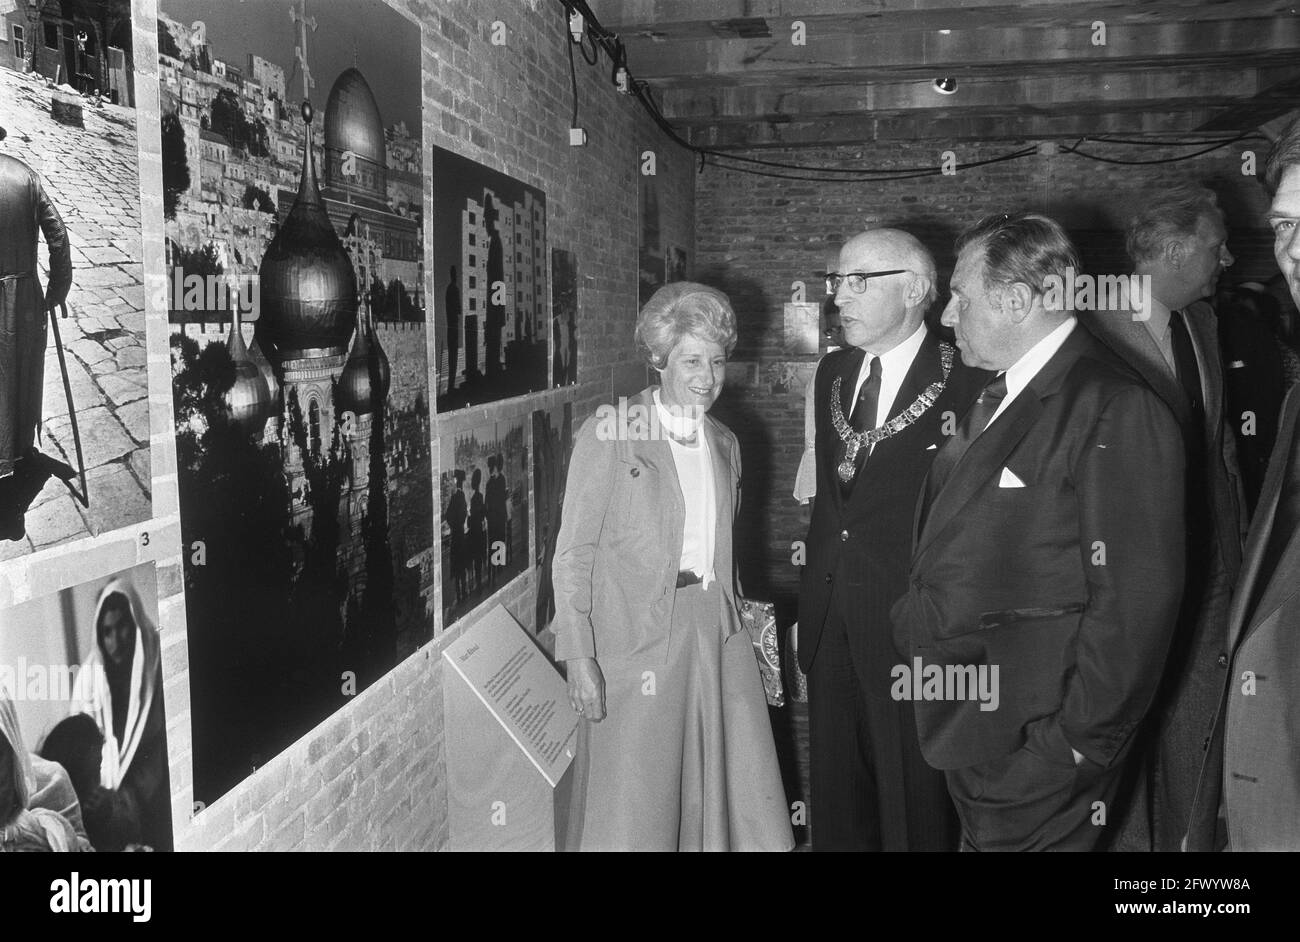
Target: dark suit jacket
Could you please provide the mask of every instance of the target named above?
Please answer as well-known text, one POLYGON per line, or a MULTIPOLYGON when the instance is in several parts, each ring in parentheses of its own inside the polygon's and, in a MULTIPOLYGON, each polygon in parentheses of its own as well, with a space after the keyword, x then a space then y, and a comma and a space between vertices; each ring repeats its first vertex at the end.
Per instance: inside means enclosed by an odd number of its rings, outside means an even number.
POLYGON ((1183 607, 1153 713, 1154 744, 1150 768, 1116 830, 1115 850, 1176 850, 1187 828, 1198 771, 1209 741, 1226 665, 1226 628, 1231 586, 1239 570, 1246 517, 1234 437, 1226 430, 1223 369, 1215 315, 1207 303, 1198 302, 1185 309, 1185 322, 1196 348, 1205 404, 1203 425, 1194 424, 1185 396, 1145 324, 1126 312, 1097 312, 1080 318, 1093 333, 1147 382, 1179 419, 1189 459, 1187 482, 1187 560, 1183 607))
POLYGON ((1081 315, 1081 322, 1106 346, 1140 376, 1171 410, 1187 434, 1199 433, 1206 444, 1204 477, 1214 529, 1214 539, 1224 568, 1234 580, 1240 567, 1242 543, 1246 526, 1242 507, 1244 496, 1233 437, 1225 432, 1224 373, 1218 335, 1217 319, 1207 303, 1198 302, 1185 309, 1185 322, 1196 347, 1203 388, 1205 411, 1203 427, 1192 429, 1191 412, 1182 388, 1169 370, 1161 352, 1144 323, 1133 319, 1127 312, 1094 312, 1081 315))
POLYGON ((1214 741, 1202 768, 1187 841, 1187 850, 1215 850, 1216 825, 1221 799, 1227 822, 1228 848, 1234 850, 1300 850, 1300 640, 1300 544, 1294 524, 1275 535, 1281 505, 1300 500, 1300 393, 1293 388, 1283 405, 1277 438, 1250 533, 1229 619, 1227 645, 1232 654, 1223 695, 1216 717, 1214 741), (1278 541, 1275 558, 1266 552, 1275 537, 1278 541))
POLYGON ((927 664, 999 666, 1000 707, 984 712, 977 701, 922 701, 915 704, 922 752, 933 767, 953 770, 979 764, 1021 749, 1029 722, 1044 720, 1047 738, 1064 758, 1072 747, 1102 767, 1119 761, 1152 699, 1175 624, 1183 580, 1182 495, 1183 451, 1177 424, 1160 400, 1077 325, 1064 344, 996 421, 977 437, 929 508, 913 554, 908 591, 893 609, 898 641, 927 664), (1025 484, 1021 487, 1000 486, 1005 468, 1025 484))
POLYGON ((1271 328, 1260 318, 1239 307, 1217 315, 1218 336, 1224 368, 1225 421, 1234 438, 1245 500, 1244 513, 1247 518, 1254 512, 1277 431, 1280 408, 1286 387, 1281 346, 1271 328), (1247 412, 1254 418, 1248 435, 1244 429, 1247 412))
MULTIPOLYGON (((861 611, 863 631, 850 634, 849 642, 860 671, 869 663, 868 651, 873 637, 892 649, 889 607, 904 592, 911 544, 912 513, 923 480, 937 450, 945 440, 941 430, 946 412, 956 426, 990 375, 963 365, 956 354, 948 382, 933 406, 917 422, 878 444, 858 477, 847 504, 841 495, 835 468, 841 456, 841 441, 831 422, 830 396, 835 377, 842 376, 841 405, 846 416, 851 412, 857 374, 864 357, 863 351, 850 347, 825 355, 815 377, 816 466, 817 488, 806 546, 807 551, 799 599, 799 662, 805 673, 810 669, 817 652, 832 592, 850 593, 850 610, 861 611)), ((908 406, 926 387, 942 378, 938 335, 928 333, 888 413, 891 417, 908 406)), ((889 674, 883 674, 879 689, 883 696, 888 690, 889 674)))

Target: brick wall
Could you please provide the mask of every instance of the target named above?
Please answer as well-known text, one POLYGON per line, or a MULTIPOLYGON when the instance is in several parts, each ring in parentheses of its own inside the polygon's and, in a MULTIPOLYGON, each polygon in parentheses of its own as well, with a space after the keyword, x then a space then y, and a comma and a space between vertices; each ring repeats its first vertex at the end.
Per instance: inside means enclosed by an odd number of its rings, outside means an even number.
MULTIPOLYGON (((1256 179, 1242 174, 1244 149, 1254 147, 1261 169, 1264 153, 1261 142, 1246 142, 1179 163, 1124 167, 1057 152, 960 171, 954 175, 881 183, 830 183, 781 180, 708 167, 696 180, 697 277, 730 293, 740 325, 736 374, 751 373, 755 381, 727 391, 714 410, 738 432, 744 450, 746 495, 738 546, 748 550, 740 561, 747 591, 775 599, 785 618, 791 619, 799 572, 792 563, 791 542, 805 536, 809 513, 790 496, 802 446, 803 386, 778 382, 789 364, 816 362, 816 357, 788 357, 783 351, 783 303, 790 300, 793 281, 806 281, 809 301, 825 296, 813 272, 831 267, 840 243, 862 229, 892 224, 913 232, 935 253, 944 290, 954 261, 952 242, 964 227, 990 211, 1043 211, 1065 224, 1079 244, 1086 268, 1095 272, 1126 272, 1122 230, 1128 214, 1145 192, 1182 178, 1212 185, 1228 215, 1230 248, 1239 257, 1230 280, 1266 279, 1275 273, 1270 234, 1261 219, 1268 201, 1256 179)), ((746 155, 776 161, 850 168, 902 168, 937 165, 948 144, 894 143, 804 150, 754 150, 746 155)), ((1090 144, 1083 149, 1103 156, 1131 160, 1154 160, 1198 150, 1193 147, 1162 148, 1090 144)), ((1023 141, 952 145, 959 163, 973 162, 1022 149, 1023 141)))
MULTIPOLYGON (((554 0, 393 0, 423 24, 424 143, 450 149, 541 189, 548 199, 549 246, 573 250, 578 260, 579 385, 471 409, 434 421, 432 452, 439 455, 439 436, 572 400, 578 423, 614 394, 645 379, 630 344, 637 304, 638 168, 642 149, 656 150, 663 240, 693 250, 693 163, 656 129, 631 98, 618 95, 610 82, 608 61, 593 69, 577 58, 581 123, 590 135, 586 147, 572 148, 567 141, 571 106, 566 17, 554 0), (505 24, 505 45, 491 43, 493 22, 505 24)), ((119 535, 113 553, 89 568, 108 572, 146 558, 158 560, 164 677, 176 836, 178 849, 434 850, 446 847, 448 836, 440 649, 473 622, 473 615, 421 649, 198 816, 193 815, 188 662, 182 581, 164 285, 155 0, 135 4, 142 195, 145 217, 146 278, 151 290, 148 310, 155 521, 119 535)), ((531 625, 535 583, 530 570, 502 589, 496 597, 524 625, 531 625)), ((70 564, 88 559, 84 545, 66 551, 67 563, 49 589, 79 581, 70 564)), ((47 570, 31 591, 53 578, 47 570)))

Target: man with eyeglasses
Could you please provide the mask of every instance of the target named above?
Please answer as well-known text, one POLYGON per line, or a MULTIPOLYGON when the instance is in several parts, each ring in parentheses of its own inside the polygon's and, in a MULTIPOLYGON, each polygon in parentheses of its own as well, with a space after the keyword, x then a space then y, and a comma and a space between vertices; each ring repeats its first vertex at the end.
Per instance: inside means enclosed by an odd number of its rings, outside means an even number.
POLYGON ((826 275, 827 289, 839 311, 845 347, 822 358, 814 382, 816 485, 799 601, 798 662, 808 675, 811 778, 810 823, 814 850, 956 850, 956 816, 942 775, 925 764, 918 747, 912 702, 891 697, 892 671, 903 659, 892 643, 889 608, 905 589, 914 509, 920 484, 939 447, 970 405, 987 376, 967 366, 923 321, 936 296, 936 265, 927 249, 908 232, 878 228, 850 238, 838 256, 838 270, 826 275))
POLYGON ((962 234, 943 323, 953 327, 963 361, 996 373, 931 465, 918 508, 918 528, 906 593, 892 612, 900 646, 907 646, 917 673, 941 679, 915 704, 921 749, 929 764, 944 771, 960 817, 963 850, 1095 850, 1114 822, 1113 796, 1140 722, 1152 703, 1176 624, 1183 583, 1183 449, 1177 420, 1159 396, 1076 321, 1050 289, 1080 267, 1074 247, 1058 223, 1039 214, 989 216, 962 234), (970 697, 970 675, 992 679, 992 700, 970 697))

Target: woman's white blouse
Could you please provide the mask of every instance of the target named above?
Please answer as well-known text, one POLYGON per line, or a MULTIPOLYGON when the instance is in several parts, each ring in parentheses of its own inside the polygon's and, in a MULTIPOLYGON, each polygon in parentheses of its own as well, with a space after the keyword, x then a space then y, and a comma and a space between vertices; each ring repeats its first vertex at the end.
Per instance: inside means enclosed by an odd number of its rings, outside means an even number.
POLYGON ((684 504, 683 539, 679 569, 692 571, 702 576, 706 590, 714 579, 714 555, 716 530, 717 498, 711 455, 705 435, 700 432, 702 418, 675 415, 662 404, 658 390, 654 390, 653 398, 662 426, 680 438, 695 436, 695 442, 689 445, 681 444, 672 437, 668 439, 680 484, 684 504))

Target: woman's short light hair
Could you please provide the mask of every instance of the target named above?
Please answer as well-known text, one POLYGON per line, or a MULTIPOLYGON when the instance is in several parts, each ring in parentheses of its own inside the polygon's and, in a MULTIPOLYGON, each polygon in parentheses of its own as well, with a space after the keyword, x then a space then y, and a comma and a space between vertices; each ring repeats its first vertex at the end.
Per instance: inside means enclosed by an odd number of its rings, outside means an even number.
POLYGON ((637 319, 635 337, 638 348, 654 368, 663 369, 671 351, 683 337, 690 335, 719 344, 729 357, 737 342, 736 319, 728 298, 721 290, 693 282, 675 282, 659 288, 644 305, 637 319))

